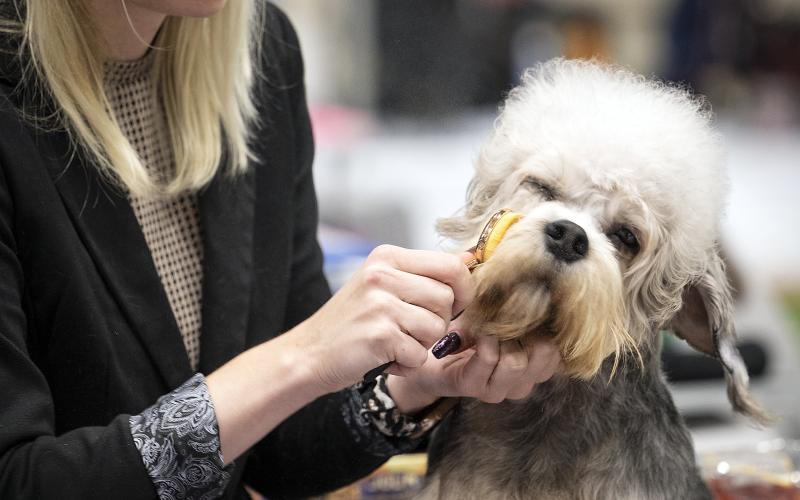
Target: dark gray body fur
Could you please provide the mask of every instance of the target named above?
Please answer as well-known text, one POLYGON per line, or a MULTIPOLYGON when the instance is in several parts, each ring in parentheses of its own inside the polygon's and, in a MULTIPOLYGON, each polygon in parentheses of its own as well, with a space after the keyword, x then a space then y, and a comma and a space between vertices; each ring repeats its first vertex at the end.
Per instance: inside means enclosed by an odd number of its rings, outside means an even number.
POLYGON ((505 402, 497 405, 463 400, 436 432, 431 443, 428 485, 421 497, 427 499, 576 499, 696 500, 712 498, 698 472, 690 435, 672 400, 661 372, 658 353, 643 353, 646 368, 643 373, 636 360, 629 359, 621 365, 612 380, 608 382, 611 365, 608 359, 601 373, 590 381, 571 380, 558 376, 537 387, 531 398, 520 402, 505 402))

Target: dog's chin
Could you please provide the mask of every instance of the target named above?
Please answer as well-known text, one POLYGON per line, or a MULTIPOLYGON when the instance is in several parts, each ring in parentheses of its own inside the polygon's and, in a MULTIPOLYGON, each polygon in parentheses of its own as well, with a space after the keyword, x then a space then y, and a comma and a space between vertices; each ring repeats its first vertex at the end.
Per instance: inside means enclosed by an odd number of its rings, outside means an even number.
POLYGON ((594 248, 579 262, 567 263, 557 259, 547 251, 541 233, 542 222, 527 220, 506 236, 491 259, 478 267, 474 273, 476 281, 476 298, 464 313, 466 322, 475 333, 494 336, 503 341, 518 340, 525 344, 541 339, 549 339, 558 344, 565 367, 564 374, 574 378, 587 379, 596 375, 607 357, 635 349, 633 340, 625 329, 626 312, 622 298, 622 280, 619 267, 608 249, 594 248))

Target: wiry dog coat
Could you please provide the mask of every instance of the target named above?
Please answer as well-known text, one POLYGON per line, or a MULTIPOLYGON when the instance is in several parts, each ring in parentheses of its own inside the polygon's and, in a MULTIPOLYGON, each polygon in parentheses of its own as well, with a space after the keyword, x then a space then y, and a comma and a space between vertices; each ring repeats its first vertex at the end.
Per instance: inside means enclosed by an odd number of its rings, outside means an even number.
POLYGON ((550 337, 560 346, 566 372, 539 386, 528 400, 493 405, 463 401, 438 431, 431 449, 431 471, 424 498, 463 499, 681 499, 710 498, 697 472, 690 437, 669 393, 660 370, 660 330, 671 329, 697 349, 720 360, 725 368, 729 397, 735 409, 763 422, 767 417, 747 395, 747 373, 735 346, 730 293, 717 247, 718 229, 726 192, 722 149, 707 108, 684 90, 648 80, 621 69, 588 62, 554 60, 529 71, 505 103, 491 138, 481 151, 463 213, 439 222, 440 233, 466 247, 473 243, 491 213, 506 207, 525 215, 510 229, 490 260, 475 272, 479 295, 465 313, 473 331, 524 344, 534 337, 550 337))

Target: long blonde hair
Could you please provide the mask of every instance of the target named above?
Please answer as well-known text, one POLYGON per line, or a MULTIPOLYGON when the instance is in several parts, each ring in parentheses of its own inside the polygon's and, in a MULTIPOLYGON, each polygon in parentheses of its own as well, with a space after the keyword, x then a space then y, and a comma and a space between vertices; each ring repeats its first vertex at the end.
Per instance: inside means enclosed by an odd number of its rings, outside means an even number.
POLYGON ((219 13, 207 18, 167 17, 153 44, 158 47, 154 63, 155 92, 163 106, 168 136, 172 146, 175 168, 174 176, 166 186, 159 185, 150 176, 113 115, 103 86, 103 63, 99 49, 99 32, 93 24, 86 5, 81 1, 24 0, 24 7, 17 1, 17 10, 24 13, 19 27, 26 64, 25 73, 41 83, 41 91, 57 104, 56 124, 68 132, 74 145, 83 149, 95 160, 102 173, 118 185, 139 196, 158 196, 199 189, 208 184, 220 167, 223 150, 227 146, 227 167, 231 173, 244 172, 250 159, 249 132, 256 116, 251 88, 256 72, 253 64, 257 57, 261 18, 254 0, 231 0, 219 13))

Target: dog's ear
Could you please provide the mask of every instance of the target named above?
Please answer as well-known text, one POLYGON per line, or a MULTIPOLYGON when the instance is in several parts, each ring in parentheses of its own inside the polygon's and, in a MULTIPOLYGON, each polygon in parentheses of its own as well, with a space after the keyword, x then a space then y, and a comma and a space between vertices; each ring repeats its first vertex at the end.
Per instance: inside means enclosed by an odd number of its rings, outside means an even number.
POLYGON ((754 401, 748 391, 748 376, 746 367, 736 346, 736 336, 733 320, 733 307, 730 288, 725 271, 725 264, 715 251, 706 271, 701 277, 684 289, 682 308, 672 320, 671 326, 674 333, 685 340, 695 349, 719 360, 723 367, 727 386, 728 397, 735 411, 744 414, 760 424, 767 425, 774 419, 754 401))

